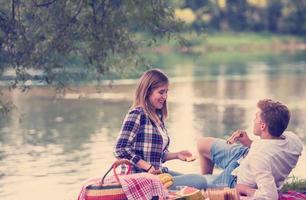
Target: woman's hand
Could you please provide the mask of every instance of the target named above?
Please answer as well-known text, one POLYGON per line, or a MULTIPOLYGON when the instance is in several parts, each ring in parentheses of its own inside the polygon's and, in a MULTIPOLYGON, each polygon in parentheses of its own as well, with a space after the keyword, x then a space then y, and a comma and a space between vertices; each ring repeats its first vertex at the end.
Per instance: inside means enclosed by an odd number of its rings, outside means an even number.
POLYGON ((159 174, 163 173, 160 171, 162 170, 156 169, 155 168, 153 165, 142 160, 139 162, 142 166, 145 166, 141 168, 143 169, 143 170, 151 174, 159 174))
POLYGON ((152 164, 143 160, 139 160, 137 164, 138 167, 142 169, 146 172, 153 174, 158 174, 162 173, 161 170, 157 169, 159 170, 155 169, 155 168, 152 164))
POLYGON ((184 151, 177 152, 177 158, 183 161, 185 161, 190 162, 195 160, 195 159, 192 154, 192 153, 186 150, 182 150, 184 151))
POLYGON ((184 161, 190 162, 195 160, 196 159, 192 154, 192 153, 186 150, 182 150, 184 151, 174 152, 168 152, 165 157, 166 162, 167 161, 169 160, 178 159, 184 161))
POLYGON ((153 166, 149 171, 148 169, 148 173, 152 174, 157 175, 162 173, 161 170, 157 169, 156 170, 153 166))
POLYGON ((243 145, 249 147, 251 146, 252 140, 251 141, 246 132, 247 131, 241 130, 236 130, 236 131, 232 133, 232 135, 228 138, 227 143, 228 144, 232 144, 238 141, 243 145))

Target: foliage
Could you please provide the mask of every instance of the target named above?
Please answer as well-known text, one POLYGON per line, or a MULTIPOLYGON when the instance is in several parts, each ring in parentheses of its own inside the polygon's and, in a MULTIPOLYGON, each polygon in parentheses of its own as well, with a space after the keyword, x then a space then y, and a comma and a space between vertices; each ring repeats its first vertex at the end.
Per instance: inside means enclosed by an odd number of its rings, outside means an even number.
POLYGON ((110 77, 117 76, 114 74, 124 74, 130 70, 137 73, 137 66, 144 66, 146 63, 139 51, 155 43, 160 38, 169 38, 173 36, 178 40, 185 42, 180 36, 174 34, 183 30, 182 22, 176 19, 181 19, 189 23, 192 28, 201 33, 206 29, 244 31, 261 31, 306 35, 306 12, 304 12, 306 5, 305 1, 295 0, 290 1, 284 0, 220 0, 216 1, 206 0, 201 1, 187 0, 172 1, 154 0, 86 0, 9 0, 11 1, 0 1, 0 75, 10 70, 17 74, 7 79, 15 78, 10 87, 14 88, 20 85, 26 90, 31 83, 27 80, 39 80, 44 84, 63 86, 71 81, 88 80, 101 80, 106 73, 110 77), (137 37, 142 34, 146 37, 137 37))
MULTIPOLYGON (((171 1, 174 6, 183 10, 187 9, 191 9, 197 17, 190 26, 199 31, 205 27, 211 30, 232 31, 264 31, 276 33, 282 33, 306 36, 306 1, 294 0, 289 1, 287 0, 220 0, 216 1, 206 0, 197 1, 193 0, 183 0, 177 1, 171 1)), ((187 21, 192 14, 190 12, 186 17, 187 21)), ((184 20, 182 15, 179 16, 184 20)))
POLYGON ((11 87, 16 89, 20 84, 22 88, 27 88, 27 81, 37 78, 45 84, 54 84, 60 86, 67 84, 75 74, 77 79, 87 76, 92 79, 101 80, 106 73, 124 72, 128 65, 137 65, 142 59, 138 49, 153 43, 159 38, 169 38, 182 29, 182 23, 174 18, 173 11, 163 0, 66 0, 12 0, 0 2, 0 74, 12 68, 16 75, 11 87), (138 32, 146 32, 150 40, 142 41, 138 40, 134 35, 138 32), (29 69, 34 70, 35 73, 30 73, 29 69))
POLYGON ((292 176, 294 177, 290 177, 288 181, 286 182, 282 188, 282 191, 285 192, 289 190, 299 191, 301 192, 305 192, 306 190, 306 180, 304 179, 300 179, 296 177, 292 176))
MULTIPOLYGON (((5 117, 11 110, 16 108, 14 104, 10 101, 0 99, 0 117, 2 120, 4 115, 5 117)), ((0 92, 0 96, 4 96, 1 91, 0 92)))

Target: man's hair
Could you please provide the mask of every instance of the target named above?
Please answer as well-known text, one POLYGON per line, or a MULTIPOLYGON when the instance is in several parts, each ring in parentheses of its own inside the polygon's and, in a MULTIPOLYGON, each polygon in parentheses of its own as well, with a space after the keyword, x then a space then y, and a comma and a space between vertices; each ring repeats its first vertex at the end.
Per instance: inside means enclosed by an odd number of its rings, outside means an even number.
POLYGON ((261 111, 261 119, 267 124, 268 130, 269 132, 272 136, 277 137, 281 136, 287 127, 290 119, 290 112, 287 106, 277 101, 274 101, 270 99, 262 99, 264 100, 260 100, 257 104, 258 107, 261 111))

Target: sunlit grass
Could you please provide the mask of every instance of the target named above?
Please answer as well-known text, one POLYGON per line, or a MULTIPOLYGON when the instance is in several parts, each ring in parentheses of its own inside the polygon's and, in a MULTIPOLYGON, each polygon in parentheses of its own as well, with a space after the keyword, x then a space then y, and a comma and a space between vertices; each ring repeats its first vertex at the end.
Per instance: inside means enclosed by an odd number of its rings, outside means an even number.
MULTIPOLYGON (((204 32, 199 34, 192 32, 190 33, 186 33, 182 35, 186 40, 185 44, 189 47, 191 51, 200 52, 205 52, 205 50, 212 51, 254 51, 271 50, 271 48, 279 47, 279 45, 294 44, 305 43, 304 38, 290 35, 273 34, 264 32, 204 32)), ((170 47, 174 50, 177 50, 181 47, 177 40, 172 38, 173 39, 164 39, 158 40, 154 43, 153 47, 170 47)), ((145 39, 147 37, 144 35, 140 35, 137 37, 145 39)))
POLYGON ((262 33, 244 32, 240 33, 232 32, 229 32, 225 33, 214 33, 208 34, 207 39, 207 44, 219 46, 226 46, 249 45, 264 45, 276 43, 286 43, 292 41, 298 42, 302 42, 304 40, 300 37, 297 37, 289 35, 279 35, 268 33, 262 33))
POLYGON ((289 178, 288 177, 288 181, 285 184, 282 189, 282 192, 285 192, 291 190, 302 192, 305 192, 306 190, 306 179, 300 179, 294 176, 289 178))

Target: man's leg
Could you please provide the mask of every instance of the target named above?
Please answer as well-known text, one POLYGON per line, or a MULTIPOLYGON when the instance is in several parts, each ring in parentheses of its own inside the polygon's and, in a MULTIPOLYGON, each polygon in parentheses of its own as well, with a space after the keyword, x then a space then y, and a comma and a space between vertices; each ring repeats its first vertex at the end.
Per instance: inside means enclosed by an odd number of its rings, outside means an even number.
POLYGON ((215 176, 213 174, 213 179, 208 179, 208 175, 205 176, 208 187, 217 187, 217 185, 224 185, 233 186, 232 184, 235 179, 231 174, 231 173, 239 164, 236 162, 248 152, 248 148, 239 144, 234 144, 230 145, 226 143, 226 141, 221 139, 215 138, 201 138, 198 143, 198 149, 200 156, 200 164, 202 172, 203 173, 207 174, 212 172, 214 165, 222 169, 223 169, 222 173, 215 176))
POLYGON ((186 186, 193 187, 199 189, 205 189, 208 187, 206 178, 205 177, 205 176, 197 174, 183 174, 185 175, 174 176, 173 179, 173 184, 169 189, 173 190, 177 190, 178 189, 177 186, 186 186))
POLYGON ((199 157, 201 169, 202 174, 211 174, 213 170, 214 164, 222 169, 224 169, 233 162, 235 162, 248 151, 248 147, 243 146, 240 144, 233 144, 231 145, 227 144, 225 140, 216 138, 209 137, 205 137, 198 140, 198 151, 200 156, 199 157))
POLYGON ((199 139, 197 143, 197 147, 199 155, 199 160, 200 164, 201 174, 212 174, 214 166, 214 163, 212 162, 211 155, 211 148, 215 138, 209 137, 204 137, 200 139, 199 139))

